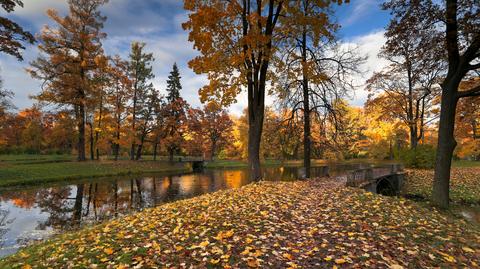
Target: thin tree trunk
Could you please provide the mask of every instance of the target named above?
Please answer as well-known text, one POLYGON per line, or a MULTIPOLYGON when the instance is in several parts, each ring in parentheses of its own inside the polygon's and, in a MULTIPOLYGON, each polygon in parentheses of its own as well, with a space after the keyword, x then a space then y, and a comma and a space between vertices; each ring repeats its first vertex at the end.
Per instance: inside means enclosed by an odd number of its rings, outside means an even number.
POLYGON ((132 121, 132 143, 130 151, 130 160, 134 160, 135 155, 135 151, 136 143, 135 144, 136 136, 136 113, 137 95, 137 87, 135 82, 134 93, 133 102, 132 121))
POLYGON ((86 123, 88 124, 90 130, 89 134, 90 138, 90 159, 92 160, 96 159, 94 157, 94 141, 93 128, 93 124, 90 122, 86 123))
MULTIPOLYGON (((102 119, 103 115, 103 96, 102 94, 100 101, 99 115, 98 128, 101 128, 102 119)), ((95 131, 95 140, 96 156, 96 160, 99 160, 99 150, 98 145, 99 135, 99 131, 95 131)))
POLYGON ((120 127, 118 121, 117 123, 116 140, 115 144, 114 145, 114 160, 117 161, 118 159, 120 147, 119 142, 118 142, 120 138, 120 127))
POLYGON ((307 55, 306 33, 304 28, 302 36, 302 59, 303 69, 302 73, 303 79, 302 83, 303 93, 304 122, 304 157, 305 177, 310 179, 311 161, 311 143, 310 138, 311 134, 310 119, 309 91, 308 78, 306 67, 307 55))
POLYGON ((153 160, 156 161, 157 156, 157 152, 158 142, 155 142, 154 145, 153 160))
POLYGON ((79 112, 78 127, 78 142, 77 146, 78 154, 78 158, 77 156, 78 161, 84 161, 86 160, 85 147, 85 108, 83 104, 79 104, 79 112))

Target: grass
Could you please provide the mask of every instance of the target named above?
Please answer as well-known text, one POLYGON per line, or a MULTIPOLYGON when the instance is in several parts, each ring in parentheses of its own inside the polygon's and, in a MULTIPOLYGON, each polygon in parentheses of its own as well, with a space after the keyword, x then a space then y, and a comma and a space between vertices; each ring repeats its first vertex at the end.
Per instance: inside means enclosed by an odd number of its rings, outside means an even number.
POLYGON ((45 162, 41 163, 18 161, 21 159, 12 159, 8 161, 0 163, 0 187, 39 184, 50 182, 61 181, 84 178, 100 177, 122 175, 147 173, 168 172, 185 172, 191 169, 188 164, 177 164, 173 165, 166 162, 140 161, 98 161, 76 162, 45 162))
POLYGON ((480 167, 480 161, 474 161, 462 160, 452 161, 452 167, 480 167))
MULTIPOLYGON (((450 198, 453 203, 473 205, 480 205, 480 167, 471 165, 467 163, 461 162, 451 169, 450 192, 450 198)), ((415 197, 428 200, 431 198, 432 188, 433 184, 434 170, 414 169, 409 169, 407 175, 403 192, 406 196, 415 197)))
POLYGON ((238 189, 221 191, 163 205, 75 232, 69 232, 42 243, 38 243, 0 261, 0 268, 237 268, 353 268, 477 268, 480 251, 480 231, 476 227, 433 208, 427 208, 402 198, 375 195, 359 189, 347 188, 334 181, 320 180, 289 182, 265 182, 248 185, 238 189))

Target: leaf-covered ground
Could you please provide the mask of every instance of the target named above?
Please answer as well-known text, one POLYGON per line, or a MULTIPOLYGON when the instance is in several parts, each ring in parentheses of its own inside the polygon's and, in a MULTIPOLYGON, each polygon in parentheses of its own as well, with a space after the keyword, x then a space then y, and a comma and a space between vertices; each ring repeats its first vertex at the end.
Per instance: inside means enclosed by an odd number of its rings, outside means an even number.
MULTIPOLYGON (((476 204, 480 204, 480 167, 464 167, 462 168, 452 168, 450 186, 450 199, 454 202, 459 203, 476 204)), ((432 191, 432 186, 434 174, 434 170, 428 170, 412 169, 408 171, 404 188, 404 193, 407 195, 422 197, 427 199, 430 198, 432 191)))
POLYGON ((239 189, 222 191, 168 204, 77 232, 64 235, 24 250, 0 262, 0 268, 214 268, 255 268, 377 268, 478 267, 480 252, 480 231, 461 220, 455 220, 433 209, 428 209, 406 200, 376 195, 358 189, 346 188, 327 180, 313 180, 292 182, 266 182, 248 185, 239 189))

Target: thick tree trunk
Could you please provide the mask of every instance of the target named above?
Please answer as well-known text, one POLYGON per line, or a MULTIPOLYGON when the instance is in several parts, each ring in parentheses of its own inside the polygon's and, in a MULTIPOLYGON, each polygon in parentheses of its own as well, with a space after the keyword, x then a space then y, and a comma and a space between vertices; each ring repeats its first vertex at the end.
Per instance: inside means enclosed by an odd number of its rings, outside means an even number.
POLYGON ((454 136, 455 117, 457 101, 456 93, 458 88, 459 83, 454 81, 445 81, 442 87, 441 108, 438 135, 438 141, 436 157, 435 171, 432 197, 435 204, 442 208, 447 208, 449 205, 449 188, 451 164, 454 150, 456 146, 456 142, 454 136))
POLYGON ((249 113, 249 128, 248 151, 248 159, 250 170, 250 178, 254 181, 258 181, 262 179, 260 163, 260 145, 263 126, 263 120, 264 114, 260 107, 255 107, 255 113, 249 113))
POLYGON ((417 131, 415 126, 411 125, 409 126, 410 136, 410 149, 414 150, 416 149, 418 144, 417 131))
POLYGON ((85 147, 85 108, 83 104, 82 104, 80 105, 79 106, 79 119, 77 119, 78 123, 78 142, 77 146, 78 154, 77 160, 80 161, 84 161, 86 160, 85 147))
POLYGON ((210 160, 213 161, 215 156, 216 146, 216 141, 212 141, 212 145, 211 150, 210 160))

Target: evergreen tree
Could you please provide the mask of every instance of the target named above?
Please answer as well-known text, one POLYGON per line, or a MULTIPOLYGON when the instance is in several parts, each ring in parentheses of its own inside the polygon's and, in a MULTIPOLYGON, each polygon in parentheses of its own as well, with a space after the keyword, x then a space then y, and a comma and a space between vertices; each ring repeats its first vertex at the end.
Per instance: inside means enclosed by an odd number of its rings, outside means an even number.
POLYGON ((181 145, 183 142, 184 124, 186 121, 186 112, 188 105, 184 99, 180 97, 180 91, 182 88, 180 81, 181 77, 177 66, 175 62, 171 71, 167 81, 167 95, 166 116, 165 120, 166 124, 167 135, 165 140, 165 144, 168 152, 170 161, 173 161, 173 157, 175 153, 179 153, 181 150, 181 145))
POLYGON ((173 68, 168 77, 167 84, 167 93, 168 91, 167 100, 170 104, 179 98, 180 98, 180 91, 182 88, 180 81, 181 77, 176 63, 174 63, 173 68))

